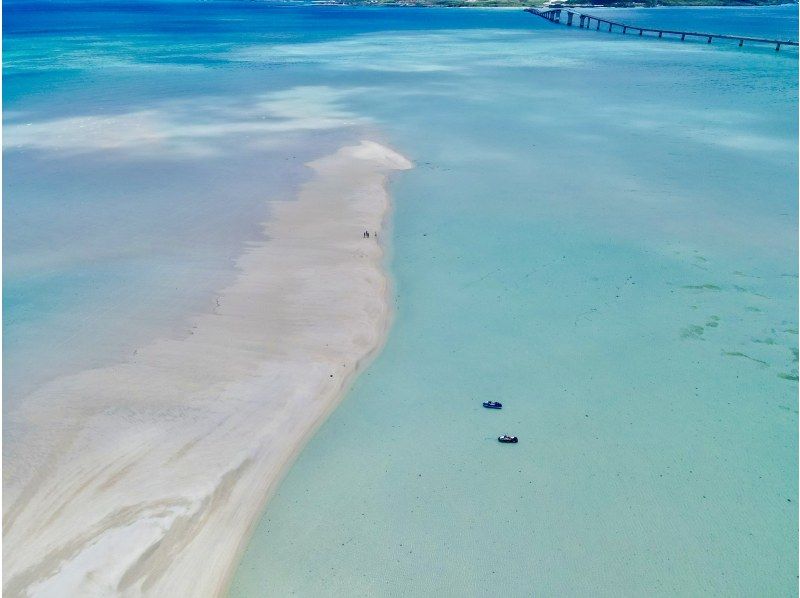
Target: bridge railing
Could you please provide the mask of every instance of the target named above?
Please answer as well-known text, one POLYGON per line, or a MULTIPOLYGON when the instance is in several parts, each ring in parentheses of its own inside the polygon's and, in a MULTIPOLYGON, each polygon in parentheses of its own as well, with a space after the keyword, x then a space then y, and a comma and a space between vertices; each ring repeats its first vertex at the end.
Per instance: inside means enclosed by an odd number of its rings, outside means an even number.
POLYGON ((572 26, 576 16, 579 20, 578 27, 589 29, 594 22, 595 30, 600 30, 601 25, 607 28, 607 32, 612 32, 616 27, 622 34, 626 34, 630 31, 642 36, 646 33, 652 33, 663 39, 664 35, 674 36, 680 36, 681 41, 685 41, 687 37, 704 39, 710 45, 714 39, 739 40, 738 46, 742 47, 745 42, 774 45, 777 52, 783 46, 799 46, 797 41, 762 38, 732 35, 650 28, 621 23, 565 9, 558 9, 540 10, 528 7, 525 11, 555 23, 561 23, 561 13, 566 12, 566 26, 572 26))

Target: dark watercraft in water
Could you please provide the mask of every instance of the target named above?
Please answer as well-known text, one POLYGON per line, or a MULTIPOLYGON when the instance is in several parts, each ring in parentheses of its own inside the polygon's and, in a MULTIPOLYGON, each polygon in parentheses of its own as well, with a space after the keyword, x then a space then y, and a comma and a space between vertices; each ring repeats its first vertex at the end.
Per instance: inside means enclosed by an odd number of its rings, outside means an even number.
POLYGON ((501 409, 502 407, 502 403, 494 401, 487 401, 482 403, 484 408, 493 409, 501 409))
POLYGON ((500 443, 517 443, 519 439, 515 436, 503 435, 497 438, 500 443))

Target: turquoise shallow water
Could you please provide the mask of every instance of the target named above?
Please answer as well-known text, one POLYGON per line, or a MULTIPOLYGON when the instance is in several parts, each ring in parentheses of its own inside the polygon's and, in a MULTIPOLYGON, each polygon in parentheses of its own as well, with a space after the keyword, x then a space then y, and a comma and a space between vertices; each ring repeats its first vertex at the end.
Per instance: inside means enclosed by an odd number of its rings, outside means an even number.
MULTIPOLYGON (((287 197, 306 175, 301 162, 363 136, 385 141, 414 160, 417 168, 394 179, 390 271, 394 280, 395 320, 386 347, 304 451, 264 513, 233 582, 232 596, 471 595, 796 596, 797 512, 797 52, 639 39, 561 28, 518 11, 369 9, 230 3, 6 3, 4 7, 5 242, 4 277, 5 409, 57 374, 117 360, 153 336, 181 333, 181 315, 205 307, 232 273, 231 260, 257 234, 266 199, 287 197), (479 404, 490 397, 506 403, 502 412, 486 412, 479 404), (519 445, 498 445, 501 432, 519 435, 519 445)), ((748 9, 673 9, 614 11, 619 21, 798 38, 794 7, 748 9)))
MULTIPOLYGON (((527 31, 508 31, 506 14, 475 13, 483 28, 384 33, 290 49, 337 72, 345 48, 350 69, 361 62, 406 69, 401 81, 363 74, 371 93, 358 98, 357 111, 376 115, 391 142, 415 160, 417 168, 395 180, 393 255, 389 265, 395 279, 396 319, 386 348, 295 464, 257 528, 232 587, 231 595, 605 596, 681 595, 772 596, 795 595, 796 537, 796 56, 653 42, 550 29, 548 23, 526 22, 527 31), (486 398, 505 401, 503 412, 487 412, 479 406, 486 398), (501 433, 517 434, 521 443, 505 447, 494 440, 501 433)), ((708 28, 747 27, 749 11, 700 11, 708 28)), ((630 14, 690 23, 698 10, 630 14)), ((450 13, 431 13, 427 23, 447 22, 450 13)), ((786 8, 757 13, 788 15, 786 8)))

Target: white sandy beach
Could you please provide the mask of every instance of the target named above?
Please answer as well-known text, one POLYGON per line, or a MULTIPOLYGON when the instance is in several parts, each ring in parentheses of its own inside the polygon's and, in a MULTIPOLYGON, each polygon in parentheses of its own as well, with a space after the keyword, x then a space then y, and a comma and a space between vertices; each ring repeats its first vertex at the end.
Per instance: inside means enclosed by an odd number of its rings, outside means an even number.
POLYGON ((316 176, 301 188, 296 201, 273 203, 264 242, 250 248, 239 258, 237 281, 219 294, 214 311, 188 320, 185 338, 166 338, 138 349, 128 362, 59 379, 26 398, 23 408, 8 415, 6 425, 21 432, 4 456, 4 596, 217 596, 224 593, 231 570, 263 505, 304 442, 341 398, 360 365, 381 346, 389 319, 387 280, 382 268, 383 251, 374 238, 362 239, 363 230, 379 231, 389 203, 385 187, 389 172, 412 167, 406 159, 386 147, 366 141, 309 164, 316 176))

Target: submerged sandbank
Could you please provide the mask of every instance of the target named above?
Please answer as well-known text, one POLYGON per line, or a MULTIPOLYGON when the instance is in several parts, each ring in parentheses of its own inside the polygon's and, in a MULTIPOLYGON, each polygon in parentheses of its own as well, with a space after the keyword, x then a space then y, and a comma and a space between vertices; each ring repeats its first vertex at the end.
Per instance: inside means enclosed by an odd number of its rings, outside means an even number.
POLYGON ((296 201, 274 203, 264 242, 249 248, 239 259, 237 281, 219 294, 213 313, 200 314, 189 323, 185 339, 163 339, 137 350, 131 361, 62 378, 34 392, 5 424, 23 432, 4 457, 4 595, 81 595, 213 596, 221 594, 238 552, 270 492, 307 437, 337 403, 360 364, 382 344, 389 316, 387 280, 382 268, 383 251, 375 238, 363 239, 363 230, 379 231, 389 204, 385 183, 389 172, 412 167, 409 161, 384 146, 367 141, 308 164, 316 174, 299 192, 296 201))

